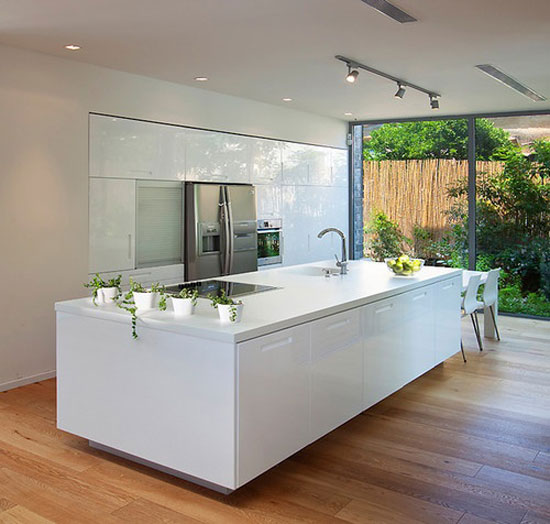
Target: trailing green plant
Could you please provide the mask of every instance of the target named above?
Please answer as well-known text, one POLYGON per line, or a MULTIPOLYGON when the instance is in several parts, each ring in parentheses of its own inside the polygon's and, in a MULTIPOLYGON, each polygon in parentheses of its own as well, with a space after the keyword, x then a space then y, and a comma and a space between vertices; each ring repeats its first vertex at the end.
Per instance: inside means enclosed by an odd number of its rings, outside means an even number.
POLYGON ((167 307, 166 298, 166 289, 164 285, 160 285, 159 283, 153 283, 150 292, 153 293, 157 293, 159 294, 159 298, 158 307, 160 311, 165 311, 167 307))
POLYGON ((198 290, 196 288, 188 287, 184 287, 179 293, 170 295, 171 296, 175 298, 188 299, 190 299, 193 306, 197 305, 198 294, 198 290))
POLYGON ((236 301, 225 294, 227 293, 222 289, 218 295, 211 294, 207 295, 211 302, 212 307, 217 309, 219 305, 230 305, 230 318, 231 322, 235 322, 237 315, 237 306, 242 304, 242 301, 236 301))
POLYGON ((129 284, 130 284, 129 290, 125 293, 122 300, 118 305, 118 306, 131 314, 132 337, 136 339, 138 338, 137 329, 137 308, 133 297, 134 292, 141 293, 159 293, 159 301, 158 306, 161 311, 166 310, 166 295, 165 286, 162 286, 158 283, 153 283, 148 291, 141 283, 137 282, 130 278, 129 284))
POLYGON ((385 213, 381 211, 375 211, 372 215, 371 219, 365 227, 365 233, 370 236, 369 249, 368 247, 367 254, 377 261, 382 261, 386 258, 393 257, 398 257, 406 251, 405 246, 411 244, 411 240, 401 232, 397 223, 389 219, 385 213))
POLYGON ((106 283, 97 272, 92 279, 87 283, 84 284, 84 287, 92 289, 92 293, 93 301, 94 305, 97 305, 97 298, 98 290, 102 288, 117 287, 119 296, 121 292, 120 288, 121 284, 121 275, 118 275, 117 277, 109 279, 106 283))

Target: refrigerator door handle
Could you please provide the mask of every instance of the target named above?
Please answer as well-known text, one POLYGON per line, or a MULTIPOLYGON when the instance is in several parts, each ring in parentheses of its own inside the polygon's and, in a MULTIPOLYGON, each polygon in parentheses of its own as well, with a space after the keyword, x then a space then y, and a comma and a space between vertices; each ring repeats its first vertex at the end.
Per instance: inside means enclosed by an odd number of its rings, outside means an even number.
POLYGON ((226 196, 227 216, 229 228, 229 253, 228 274, 232 274, 233 270, 234 254, 234 228, 232 208, 231 203, 230 192, 230 188, 226 186, 226 196))
POLYGON ((227 195, 227 189, 225 186, 221 186, 221 198, 222 218, 224 234, 223 260, 222 263, 222 274, 226 275, 230 274, 230 257, 231 249, 230 245, 231 239, 231 233, 227 195))

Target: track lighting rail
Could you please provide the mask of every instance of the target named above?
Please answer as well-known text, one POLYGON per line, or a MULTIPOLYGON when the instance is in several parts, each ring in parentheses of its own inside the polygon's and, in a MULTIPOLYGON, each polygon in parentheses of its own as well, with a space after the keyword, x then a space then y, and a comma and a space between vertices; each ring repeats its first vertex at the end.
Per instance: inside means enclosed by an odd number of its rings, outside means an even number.
POLYGON ((394 82, 399 86, 404 88, 407 87, 428 95, 432 99, 436 99, 442 97, 439 93, 424 88, 404 80, 356 61, 340 55, 336 55, 335 58, 344 63, 351 69, 361 69, 394 82))

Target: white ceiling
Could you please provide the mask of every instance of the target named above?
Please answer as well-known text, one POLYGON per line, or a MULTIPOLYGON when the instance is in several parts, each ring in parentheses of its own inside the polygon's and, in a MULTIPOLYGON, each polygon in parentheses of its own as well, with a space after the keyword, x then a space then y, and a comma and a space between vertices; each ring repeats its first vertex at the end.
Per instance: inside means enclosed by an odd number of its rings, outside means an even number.
POLYGON ((550 0, 394 0, 394 4, 418 18, 418 23, 400 24, 382 15, 358 0, 3 0, 0 15, 0 43, 29 49, 116 69, 348 120, 353 119, 395 118, 430 115, 427 97, 409 89, 403 101, 394 100, 395 84, 362 72, 355 86, 344 82, 345 65, 335 60, 334 55, 341 54, 442 94, 440 114, 449 114, 550 108, 550 101, 534 103, 473 68, 476 64, 491 63, 550 99, 550 0), (83 48, 76 52, 64 50, 64 44, 77 43, 83 48), (193 78, 202 75, 210 77, 208 82, 199 84, 193 78), (293 102, 284 104, 282 97, 293 97, 293 102), (343 115, 353 111, 352 119, 343 115))

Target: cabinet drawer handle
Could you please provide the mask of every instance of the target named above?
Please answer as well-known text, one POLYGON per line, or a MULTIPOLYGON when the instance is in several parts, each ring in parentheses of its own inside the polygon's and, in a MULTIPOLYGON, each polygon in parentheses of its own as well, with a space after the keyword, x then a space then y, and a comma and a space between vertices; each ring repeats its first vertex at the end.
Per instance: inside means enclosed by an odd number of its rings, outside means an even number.
POLYGON ((350 319, 349 318, 342 321, 336 322, 326 327, 327 330, 331 330, 339 328, 344 326, 350 323, 350 319))
POLYGON ((415 301, 420 299, 426 296, 428 294, 425 292, 420 294, 419 294, 414 297, 413 296, 413 301, 415 301))
POLYGON ((130 173, 142 173, 151 175, 154 173, 150 170, 146 170, 134 169, 133 170, 129 170, 130 173))
POLYGON ((375 310, 375 314, 377 314, 385 312, 390 310, 393 308, 393 304, 390 304, 375 310))
POLYGON ((132 258, 132 234, 128 234, 128 259, 131 260, 132 258))
POLYGON ((150 272, 144 272, 140 273, 135 273, 131 274, 131 277, 140 277, 149 275, 153 274, 150 272))
POLYGON ((262 352, 268 351, 281 347, 291 344, 293 341, 293 337, 287 337, 287 338, 268 344, 265 345, 261 347, 262 352))
POLYGON ((451 283, 442 288, 443 290, 447 290, 455 286, 455 282, 451 283))

